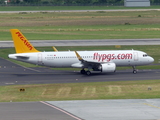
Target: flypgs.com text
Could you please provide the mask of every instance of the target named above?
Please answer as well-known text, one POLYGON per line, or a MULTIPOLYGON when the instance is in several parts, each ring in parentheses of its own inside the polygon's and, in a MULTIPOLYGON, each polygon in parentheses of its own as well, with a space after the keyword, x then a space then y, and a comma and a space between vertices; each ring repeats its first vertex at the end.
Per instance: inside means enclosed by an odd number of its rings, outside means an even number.
POLYGON ((105 61, 110 61, 116 59, 120 59, 118 60, 123 59, 132 59, 132 55, 133 57, 132 53, 122 54, 116 54, 118 55, 114 54, 104 54, 94 53, 93 58, 94 60, 98 60, 99 62, 102 61, 102 62, 105 61))

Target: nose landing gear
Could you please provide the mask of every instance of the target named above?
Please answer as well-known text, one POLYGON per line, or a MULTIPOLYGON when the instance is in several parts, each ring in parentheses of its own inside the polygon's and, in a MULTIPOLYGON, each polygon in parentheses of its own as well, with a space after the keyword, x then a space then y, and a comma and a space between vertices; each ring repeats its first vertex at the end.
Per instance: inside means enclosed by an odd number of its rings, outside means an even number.
POLYGON ((133 70, 133 74, 136 74, 137 72, 136 67, 134 66, 132 66, 133 70))

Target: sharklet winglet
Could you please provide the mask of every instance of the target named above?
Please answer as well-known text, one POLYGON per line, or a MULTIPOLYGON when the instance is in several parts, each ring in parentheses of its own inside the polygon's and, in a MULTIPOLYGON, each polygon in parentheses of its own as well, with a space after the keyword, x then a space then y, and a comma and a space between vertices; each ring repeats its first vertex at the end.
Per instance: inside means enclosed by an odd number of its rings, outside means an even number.
POLYGON ((77 57, 79 60, 79 61, 83 61, 82 57, 79 55, 77 51, 75 51, 75 53, 77 57))
POLYGON ((52 47, 55 52, 57 52, 59 51, 55 48, 57 47, 52 46, 54 47, 52 47))

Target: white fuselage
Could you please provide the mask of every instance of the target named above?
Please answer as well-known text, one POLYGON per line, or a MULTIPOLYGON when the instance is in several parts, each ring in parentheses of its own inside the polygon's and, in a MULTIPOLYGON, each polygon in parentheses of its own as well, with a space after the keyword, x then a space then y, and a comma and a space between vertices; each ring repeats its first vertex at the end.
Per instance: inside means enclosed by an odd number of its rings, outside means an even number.
MULTIPOLYGON (((146 65, 151 63, 155 60, 152 57, 148 56, 145 52, 134 50, 112 50, 108 51, 77 51, 78 53, 83 59, 84 60, 91 62, 99 63, 104 64, 102 63, 112 62, 116 64, 116 66, 133 66, 146 65)), ((13 54, 9 54, 9 58, 10 58, 34 64, 47 66, 63 68, 64 67, 83 67, 77 63, 81 63, 77 57, 74 51, 66 51, 62 52, 43 52, 27 53, 13 54)))

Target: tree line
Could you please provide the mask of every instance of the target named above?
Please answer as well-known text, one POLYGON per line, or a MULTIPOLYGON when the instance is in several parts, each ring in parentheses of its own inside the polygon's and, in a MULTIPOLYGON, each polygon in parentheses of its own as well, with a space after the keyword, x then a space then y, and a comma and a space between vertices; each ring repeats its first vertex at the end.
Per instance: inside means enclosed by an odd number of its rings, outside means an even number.
MULTIPOLYGON (((124 4, 124 0, 8 0, 11 2, 6 3, 9 4, 22 4, 26 5, 24 4, 29 5, 35 4, 39 5, 37 4, 42 5, 122 5, 124 4)), ((151 4, 154 3, 152 4, 156 3, 160 3, 160 0, 150 0, 151 4)), ((1 5, 2 4, 6 4, 4 1, 6 0, 0 0, 1 5)))

